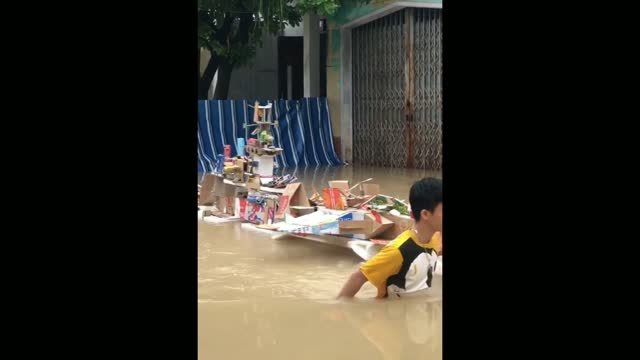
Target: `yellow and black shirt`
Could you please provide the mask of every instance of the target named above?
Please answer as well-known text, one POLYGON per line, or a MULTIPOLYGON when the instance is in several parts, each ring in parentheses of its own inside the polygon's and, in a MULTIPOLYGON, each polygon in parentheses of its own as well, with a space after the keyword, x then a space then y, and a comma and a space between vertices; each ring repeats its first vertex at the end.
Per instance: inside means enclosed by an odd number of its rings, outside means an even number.
POLYGON ((386 246, 376 255, 359 268, 365 276, 378 290, 378 298, 389 296, 396 296, 400 297, 402 293, 414 292, 431 287, 431 283, 436 266, 441 239, 440 233, 435 233, 431 240, 426 244, 420 243, 412 230, 407 230, 386 246))

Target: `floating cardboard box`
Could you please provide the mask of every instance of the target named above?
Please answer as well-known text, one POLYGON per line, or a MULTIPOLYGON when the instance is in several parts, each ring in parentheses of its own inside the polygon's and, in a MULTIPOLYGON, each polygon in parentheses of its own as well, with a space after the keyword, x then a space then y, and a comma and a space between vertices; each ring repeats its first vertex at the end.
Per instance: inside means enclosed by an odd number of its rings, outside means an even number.
POLYGON ((295 218, 288 214, 285 218, 285 224, 278 230, 281 231, 303 234, 315 234, 340 235, 358 239, 367 239, 378 236, 392 227, 393 223, 389 220, 381 216, 377 212, 369 213, 361 211, 334 211, 326 209, 321 209, 311 214, 302 216, 295 218))
POLYGON ((344 192, 349 192, 349 184, 348 180, 334 180, 328 182, 330 188, 335 188, 339 189, 344 192))
POLYGON ((368 196, 359 196, 351 198, 347 198, 347 206, 349 207, 356 208, 360 208, 363 204, 367 202, 373 198, 374 197, 370 195, 368 196))
POLYGON ((328 182, 330 188, 336 188, 343 192, 345 195, 364 196, 369 196, 378 195, 380 192, 380 187, 378 184, 374 184, 366 183, 373 179, 367 179, 367 180, 360 182, 355 185, 350 187, 349 180, 333 180, 328 182))
POLYGON ((200 191, 199 205, 209 205, 213 204, 217 201, 217 197, 231 197, 235 196, 235 191, 236 187, 233 185, 227 184, 222 177, 209 173, 210 174, 205 174, 200 191))
POLYGON ((289 212, 289 207, 294 206, 309 207, 310 205, 308 197, 302 183, 291 183, 286 186, 279 200, 277 213, 276 214, 276 219, 284 219, 287 212, 289 212))
POLYGON ((352 238, 361 239, 368 239, 378 237, 387 231, 393 228, 394 224, 393 222, 376 212, 366 212, 358 211, 352 213, 353 220, 340 222, 340 234, 350 234, 352 238))
MULTIPOLYGON (((342 193, 343 197, 342 203, 346 204, 345 207, 353 207, 358 208, 365 202, 369 200, 374 196, 379 194, 380 190, 380 186, 377 184, 370 184, 361 182, 350 188, 348 180, 333 180, 328 182, 330 189, 337 189, 342 193)), ((330 203, 327 208, 342 209, 339 204, 334 206, 335 203, 330 203)), ((327 196, 323 196, 326 204, 327 196)), ((368 179, 367 181, 372 179, 368 179)))
POLYGON ((342 221, 353 220, 353 216, 350 212, 338 211, 334 211, 326 209, 322 209, 310 214, 298 217, 294 217, 289 214, 285 213, 285 223, 278 229, 279 231, 302 234, 340 234, 339 222, 342 221))
POLYGON ((236 213, 238 217, 255 224, 273 224, 275 220, 275 212, 276 202, 270 199, 266 199, 262 204, 252 203, 248 202, 245 198, 236 198, 237 208, 236 213))
POLYGON ((346 208, 347 204, 346 198, 338 188, 328 188, 323 190, 323 196, 324 206, 328 209, 339 210, 343 210, 346 208))
POLYGON ((364 183, 366 184, 361 184, 361 195, 366 196, 374 196, 379 194, 380 192, 380 187, 378 184, 374 184, 364 183))
POLYGON ((215 200, 213 192, 213 188, 216 176, 212 174, 205 174, 201 184, 199 199, 198 205, 212 205, 215 200))
POLYGON ((226 214, 232 216, 235 214, 235 197, 233 196, 219 196, 217 197, 216 208, 217 206, 219 212, 223 214, 226 214))
POLYGON ((310 206, 289 206, 289 212, 293 217, 297 217, 307 215, 316 211, 316 207, 310 206))
POLYGON ((384 213, 384 217, 393 222, 393 226, 384 233, 383 232, 382 237, 388 239, 392 239, 396 237, 405 231, 412 228, 414 224, 414 220, 410 216, 400 215, 394 215, 390 213, 384 213))

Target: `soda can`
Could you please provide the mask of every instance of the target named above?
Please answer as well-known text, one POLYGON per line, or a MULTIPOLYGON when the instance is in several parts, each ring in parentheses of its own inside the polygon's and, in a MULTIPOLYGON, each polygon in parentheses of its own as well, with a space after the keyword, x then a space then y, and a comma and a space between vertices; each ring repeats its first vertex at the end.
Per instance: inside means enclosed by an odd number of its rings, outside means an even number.
POLYGON ((217 157, 216 171, 218 174, 222 174, 223 173, 224 161, 225 158, 223 154, 218 154, 217 157))

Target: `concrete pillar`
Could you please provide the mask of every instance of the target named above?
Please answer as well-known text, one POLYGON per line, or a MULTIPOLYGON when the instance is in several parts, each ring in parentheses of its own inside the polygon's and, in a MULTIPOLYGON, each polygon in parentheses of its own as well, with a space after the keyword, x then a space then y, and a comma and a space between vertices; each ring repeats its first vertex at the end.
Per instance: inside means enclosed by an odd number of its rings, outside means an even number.
POLYGON ((319 82, 320 78, 320 42, 319 19, 318 15, 312 12, 308 12, 303 19, 303 45, 304 49, 303 53, 304 61, 304 97, 318 97, 320 93, 320 86, 319 82))
POLYGON ((341 124, 341 152, 342 159, 349 162, 353 161, 352 157, 353 141, 352 96, 352 32, 352 28, 345 28, 341 30, 340 57, 340 72, 341 84, 340 88, 341 106, 340 110, 341 114, 340 118, 341 124))

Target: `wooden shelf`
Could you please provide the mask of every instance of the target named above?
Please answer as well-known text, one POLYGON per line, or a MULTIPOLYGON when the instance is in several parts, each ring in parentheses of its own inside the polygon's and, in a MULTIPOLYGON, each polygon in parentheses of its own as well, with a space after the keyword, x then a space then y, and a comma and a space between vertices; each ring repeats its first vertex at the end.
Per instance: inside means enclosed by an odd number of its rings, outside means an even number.
POLYGON ((281 153, 283 149, 279 148, 271 149, 266 149, 261 147, 257 147, 250 145, 246 145, 245 148, 246 151, 251 154, 260 156, 265 155, 275 156, 280 153, 281 153))

